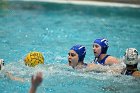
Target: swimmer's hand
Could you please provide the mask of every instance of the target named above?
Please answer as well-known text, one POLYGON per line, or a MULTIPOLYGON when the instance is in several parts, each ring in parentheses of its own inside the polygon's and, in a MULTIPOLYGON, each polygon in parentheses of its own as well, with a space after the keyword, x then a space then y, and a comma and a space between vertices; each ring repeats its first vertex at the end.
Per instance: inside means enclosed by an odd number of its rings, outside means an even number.
POLYGON ((41 83, 43 79, 42 77, 42 73, 40 72, 39 72, 35 75, 37 76, 32 76, 31 81, 31 85, 30 92, 28 93, 35 93, 35 92, 37 88, 41 83))
POLYGON ((16 77, 11 74, 12 73, 6 72, 5 75, 12 80, 21 81, 19 82, 24 82, 24 79, 22 78, 16 77))

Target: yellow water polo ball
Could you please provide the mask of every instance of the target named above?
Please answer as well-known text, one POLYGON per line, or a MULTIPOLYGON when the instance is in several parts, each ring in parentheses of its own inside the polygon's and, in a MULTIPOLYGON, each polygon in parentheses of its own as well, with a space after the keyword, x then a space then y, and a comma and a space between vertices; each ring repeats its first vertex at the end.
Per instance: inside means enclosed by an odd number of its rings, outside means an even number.
POLYGON ((44 64, 44 58, 42 53, 38 52, 32 52, 28 53, 24 59, 25 66, 26 65, 30 67, 34 67, 39 64, 44 64))

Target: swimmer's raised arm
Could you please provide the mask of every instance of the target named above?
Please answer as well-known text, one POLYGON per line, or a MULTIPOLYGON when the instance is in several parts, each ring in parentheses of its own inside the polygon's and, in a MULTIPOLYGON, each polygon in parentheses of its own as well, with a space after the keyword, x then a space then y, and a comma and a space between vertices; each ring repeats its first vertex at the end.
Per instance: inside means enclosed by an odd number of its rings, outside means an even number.
POLYGON ((0 69, 1 71, 4 75, 5 76, 11 79, 12 80, 14 80, 22 82, 25 80, 22 78, 16 77, 14 76, 9 72, 4 69, 4 59, 0 59, 0 69))
POLYGON ((36 91, 38 87, 41 83, 43 79, 42 77, 42 73, 40 72, 39 72, 35 75, 37 76, 32 76, 31 81, 31 87, 29 91, 29 93, 36 93, 36 91))
POLYGON ((11 73, 7 72, 5 72, 5 76, 11 79, 12 80, 21 81, 19 82, 24 82, 24 79, 22 78, 13 76, 11 73))

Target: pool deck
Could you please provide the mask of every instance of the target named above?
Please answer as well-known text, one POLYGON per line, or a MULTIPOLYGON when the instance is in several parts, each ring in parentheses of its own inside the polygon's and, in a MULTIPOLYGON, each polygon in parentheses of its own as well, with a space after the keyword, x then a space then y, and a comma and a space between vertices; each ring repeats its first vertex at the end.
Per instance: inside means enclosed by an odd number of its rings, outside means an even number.
MULTIPOLYGON (((106 1, 108 0, 98 0, 100 1, 91 0, 21 0, 24 1, 30 1, 45 2, 60 3, 71 4, 75 4, 79 5, 77 4, 82 5, 90 5, 105 6, 120 7, 129 7, 136 8, 140 8, 140 5, 138 4, 123 3, 117 2, 103 2, 106 1)), ((109 0, 107 1, 111 1, 109 0)))

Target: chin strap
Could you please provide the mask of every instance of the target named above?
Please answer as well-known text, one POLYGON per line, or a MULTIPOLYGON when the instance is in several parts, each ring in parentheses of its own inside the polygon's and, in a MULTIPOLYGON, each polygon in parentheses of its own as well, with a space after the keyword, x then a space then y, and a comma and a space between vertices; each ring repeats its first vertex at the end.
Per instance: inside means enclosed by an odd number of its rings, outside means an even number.
POLYGON ((93 63, 99 63, 97 62, 98 58, 96 57, 95 57, 93 63))
POLYGON ((99 56, 94 58, 94 63, 96 63, 97 65, 98 61, 99 58, 101 54, 100 52, 99 56))

